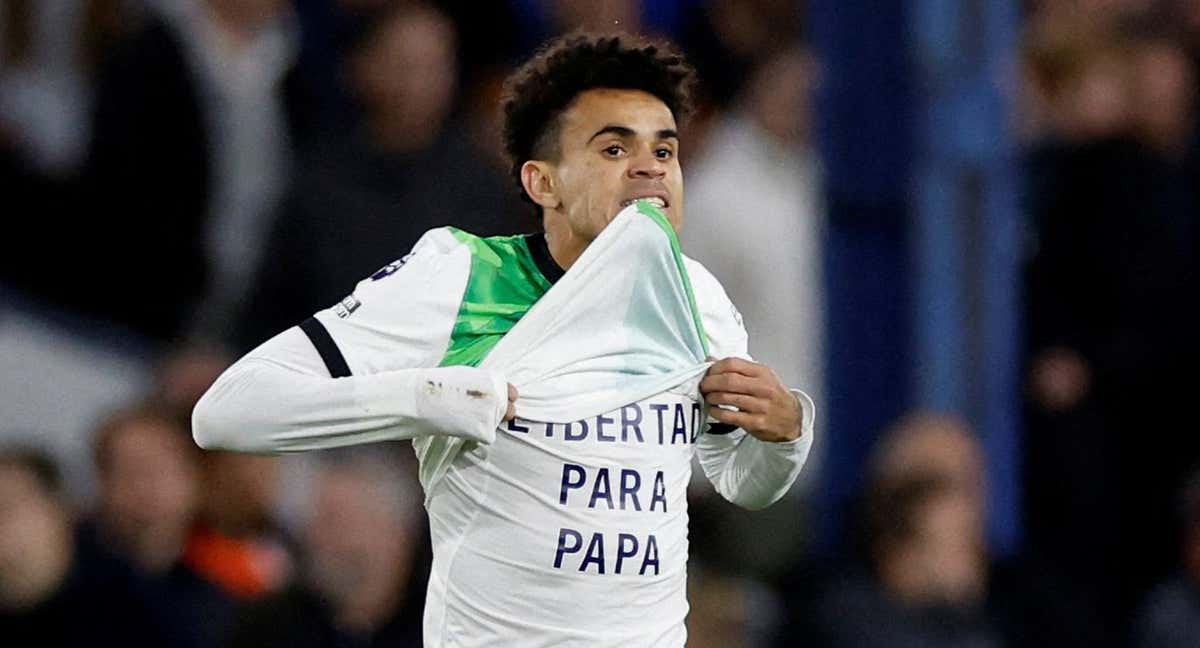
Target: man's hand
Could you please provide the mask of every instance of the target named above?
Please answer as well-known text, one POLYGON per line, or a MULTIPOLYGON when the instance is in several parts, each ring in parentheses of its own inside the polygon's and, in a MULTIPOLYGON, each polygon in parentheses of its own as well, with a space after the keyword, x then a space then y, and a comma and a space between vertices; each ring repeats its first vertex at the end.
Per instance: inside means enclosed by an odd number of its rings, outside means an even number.
POLYGON ((797 398, 781 382, 774 372, 766 366, 730 356, 713 364, 700 384, 700 390, 710 407, 709 415, 717 421, 739 427, 760 440, 771 442, 791 441, 799 437, 801 430, 802 412, 797 398), (732 405, 739 411, 723 410, 717 405, 732 405))
POLYGON ((517 389, 510 382, 507 387, 508 403, 506 413, 502 421, 511 421, 515 419, 515 402, 519 395, 517 389))

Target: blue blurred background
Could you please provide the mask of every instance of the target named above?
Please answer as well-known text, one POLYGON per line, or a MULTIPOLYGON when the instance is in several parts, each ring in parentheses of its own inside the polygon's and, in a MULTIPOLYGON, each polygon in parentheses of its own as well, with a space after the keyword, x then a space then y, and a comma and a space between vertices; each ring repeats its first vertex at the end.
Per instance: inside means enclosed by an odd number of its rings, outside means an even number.
POLYGON ((0 414, 0 637, 37 636, 49 645, 417 646, 429 551, 411 450, 388 446, 284 458, 202 453, 190 443, 188 412, 209 384, 239 354, 341 298, 358 280, 406 252, 424 230, 449 223, 483 235, 537 231, 507 174, 499 137, 502 79, 546 38, 577 27, 658 35, 678 44, 700 72, 699 111, 681 130, 687 204, 683 249, 714 271, 744 315, 754 355, 818 402, 817 450, 795 491, 767 511, 746 513, 724 503, 699 479, 692 492, 691 646, 1200 646, 1200 444, 1189 405, 1198 385, 1197 248, 1200 243, 1200 0, 487 0, 1 0, 0 22, 0 414))

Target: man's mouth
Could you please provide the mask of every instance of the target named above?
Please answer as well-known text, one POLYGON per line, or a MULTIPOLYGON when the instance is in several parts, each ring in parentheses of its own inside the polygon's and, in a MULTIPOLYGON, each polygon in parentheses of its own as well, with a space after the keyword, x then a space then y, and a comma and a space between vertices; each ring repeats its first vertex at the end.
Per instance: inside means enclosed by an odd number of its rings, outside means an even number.
POLYGON ((639 200, 643 200, 651 204, 660 209, 663 209, 669 206, 669 202, 662 197, 658 196, 645 196, 643 197, 636 197, 622 202, 621 207, 622 209, 630 205, 639 200))

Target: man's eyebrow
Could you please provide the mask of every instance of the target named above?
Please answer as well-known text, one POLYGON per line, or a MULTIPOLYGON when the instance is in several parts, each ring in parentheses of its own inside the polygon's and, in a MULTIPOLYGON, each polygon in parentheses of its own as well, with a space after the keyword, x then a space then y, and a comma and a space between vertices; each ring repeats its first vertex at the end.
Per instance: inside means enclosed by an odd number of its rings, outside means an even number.
POLYGON ((589 143, 598 137, 607 133, 612 133, 624 138, 632 137, 636 134, 634 130, 628 127, 614 124, 607 124, 591 136, 588 141, 589 143))
MULTIPOLYGON (((595 133, 589 138, 588 143, 600 136, 609 133, 615 134, 622 138, 628 138, 636 135, 636 131, 628 127, 615 124, 607 124, 595 133)), ((656 132, 657 139, 679 139, 679 135, 677 131, 673 129, 663 129, 656 132)))

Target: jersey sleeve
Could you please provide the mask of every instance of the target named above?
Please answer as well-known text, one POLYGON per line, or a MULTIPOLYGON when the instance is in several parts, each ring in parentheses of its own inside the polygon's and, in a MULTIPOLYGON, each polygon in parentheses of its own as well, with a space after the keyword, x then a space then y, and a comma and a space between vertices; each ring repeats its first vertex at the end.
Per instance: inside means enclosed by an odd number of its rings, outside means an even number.
MULTIPOLYGON (((800 389, 791 389, 800 404, 802 414, 801 433, 796 440, 784 442, 764 442, 739 429, 721 428, 710 420, 708 430, 697 442, 697 457, 704 473, 716 491, 729 501, 749 509, 761 509, 783 497, 798 477, 811 450, 814 435, 815 409, 812 399, 800 389)), ((685 256, 685 262, 712 356, 716 358, 736 357, 752 360, 748 352, 748 337, 740 314, 716 278, 699 263, 685 256)))
POLYGON ((203 396, 193 412, 193 435, 201 447, 253 452, 288 452, 427 436, 449 436, 490 443, 507 408, 507 382, 499 372, 471 367, 438 367, 453 327, 471 263, 470 251, 455 242, 449 231, 434 230, 424 236, 410 255, 383 268, 357 286, 354 292, 340 303, 265 342, 226 370, 203 396))
POLYGON ((333 344, 329 351, 341 354, 350 375, 365 375, 403 368, 437 367, 449 343, 470 271, 472 252, 445 229, 435 229, 425 234, 408 255, 387 265, 358 283, 353 292, 340 302, 317 313, 314 318, 320 327, 310 325, 311 330, 325 329, 330 340, 324 343, 316 336, 308 334, 316 348, 333 344))
POLYGON ((748 350, 748 335, 743 325, 741 315, 719 282, 702 264, 685 255, 684 260, 708 343, 710 355, 716 358, 736 357, 751 360, 748 350))

